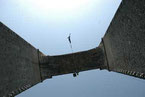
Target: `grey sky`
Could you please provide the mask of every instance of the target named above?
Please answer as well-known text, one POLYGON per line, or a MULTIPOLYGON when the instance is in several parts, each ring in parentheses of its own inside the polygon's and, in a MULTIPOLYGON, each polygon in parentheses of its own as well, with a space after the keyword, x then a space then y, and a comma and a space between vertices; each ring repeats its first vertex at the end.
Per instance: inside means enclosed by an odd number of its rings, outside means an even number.
MULTIPOLYGON (((0 0, 0 21, 2 22, 19 35, 35 47, 40 49, 44 54, 49 55, 58 55, 62 54, 71 53, 71 50, 67 38, 70 32, 71 34, 72 43, 73 47, 73 51, 76 52, 91 49, 98 46, 110 23, 121 1, 122 0, 87 0, 81 5, 77 5, 75 1, 73 6, 68 2, 73 0, 61 0, 64 2, 58 2, 62 4, 48 2, 42 6, 36 7, 36 4, 34 4, 34 0, 0 0), (62 8, 52 8, 54 4, 62 6, 65 1, 67 6, 65 6, 62 8), (45 11, 45 6, 48 8, 45 11), (76 6, 76 9, 71 7, 76 6)), ((95 96, 102 97, 145 97, 145 81, 140 79, 116 73, 105 71, 95 70, 80 73, 77 78, 73 78, 71 74, 55 77, 47 80, 18 95, 17 97, 97 97, 95 96)), ((79 4, 84 0, 78 0, 79 4)), ((47 1, 43 0, 41 1, 47 1)))

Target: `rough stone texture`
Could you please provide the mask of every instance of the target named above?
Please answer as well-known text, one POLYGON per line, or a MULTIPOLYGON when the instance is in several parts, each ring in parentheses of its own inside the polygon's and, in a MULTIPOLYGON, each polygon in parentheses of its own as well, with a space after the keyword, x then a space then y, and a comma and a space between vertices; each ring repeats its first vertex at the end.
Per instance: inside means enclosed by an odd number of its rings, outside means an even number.
POLYGON ((107 32, 103 39, 104 41, 104 45, 106 49, 109 67, 110 70, 126 74, 131 75, 138 77, 144 78, 145 70, 145 0, 123 0, 114 18, 111 23, 107 32))
POLYGON ((53 76, 65 74, 71 73, 84 71, 94 69, 98 69, 98 68, 102 69, 106 68, 105 63, 106 61, 105 60, 103 51, 101 45, 100 47, 90 50, 82 52, 75 53, 71 54, 56 56, 51 56, 43 57, 40 63, 40 68, 42 76, 42 78, 43 80, 47 78, 51 78, 53 76))
POLYGON ((71 73, 84 71, 94 69, 98 69, 98 68, 102 69, 106 68, 105 64, 106 60, 104 56, 104 49, 102 44, 98 47, 91 50, 71 54, 56 56, 46 56, 38 50, 24 40, 7 27, 4 24, 0 23, 0 67, 1 65, 0 72, 0 97, 12 97, 20 93, 38 83, 43 81, 44 80, 53 76, 54 76, 71 73))
MULTIPOLYGON (((6 96, 10 96, 10 97, 20 93, 21 92, 29 88, 39 82, 41 82, 40 75, 38 57, 38 50, 36 49, 20 37, 4 25, 5 24, 0 23, 0 97, 6 96)), ((39 53, 41 53, 40 51, 39 53)))
POLYGON ((123 0, 121 4, 104 37, 99 47, 87 51, 70 54, 58 56, 46 56, 38 50, 36 49, 0 22, 0 79, 0 97, 7 96, 11 97, 22 92, 23 91, 44 80, 53 76, 71 73, 100 68, 101 69, 105 69, 130 75, 142 78, 145 78, 145 0, 123 0))

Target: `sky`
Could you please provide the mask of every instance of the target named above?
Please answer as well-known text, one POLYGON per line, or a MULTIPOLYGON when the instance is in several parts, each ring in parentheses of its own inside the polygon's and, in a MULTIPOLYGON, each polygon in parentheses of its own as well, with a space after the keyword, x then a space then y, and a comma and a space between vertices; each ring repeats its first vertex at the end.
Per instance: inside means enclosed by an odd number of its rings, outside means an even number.
MULTIPOLYGON (((94 48, 98 46, 108 27, 121 1, 122 0, 0 0, 0 21, 3 23, 23 38, 46 55, 60 55, 65 54, 72 53, 67 38, 71 32, 71 37, 73 49, 74 52, 85 51, 94 48)), ((46 80, 42 83, 38 84, 35 86, 16 96, 17 97, 145 97, 145 82, 144 80, 117 73, 111 72, 106 71, 108 70, 91 70, 89 71, 81 72, 78 77, 75 78, 70 74, 59 76, 54 77, 51 79, 46 80)))

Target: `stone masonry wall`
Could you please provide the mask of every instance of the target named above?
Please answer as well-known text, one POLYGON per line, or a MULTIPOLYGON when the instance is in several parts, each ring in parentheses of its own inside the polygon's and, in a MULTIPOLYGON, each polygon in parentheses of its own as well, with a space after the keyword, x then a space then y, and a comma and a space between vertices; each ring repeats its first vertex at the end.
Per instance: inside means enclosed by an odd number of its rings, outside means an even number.
POLYGON ((142 78, 145 78, 145 0, 123 0, 118 10, 109 27, 106 34, 103 39, 105 48, 106 50, 109 67, 110 70, 126 74, 142 78))
POLYGON ((40 75, 39 67, 38 56, 39 51, 32 46, 19 36, 16 34, 11 30, 4 25, 5 24, 0 23, 0 97, 10 96, 10 97, 20 93, 25 90, 38 83, 41 82, 40 75))

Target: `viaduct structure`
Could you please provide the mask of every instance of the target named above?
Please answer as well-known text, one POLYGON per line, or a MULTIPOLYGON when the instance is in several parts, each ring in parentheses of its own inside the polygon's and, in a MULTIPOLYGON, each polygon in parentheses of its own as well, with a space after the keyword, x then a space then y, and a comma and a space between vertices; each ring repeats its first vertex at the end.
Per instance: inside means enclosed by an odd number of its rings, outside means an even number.
POLYGON ((76 73, 83 71, 94 69, 106 69, 109 71, 113 71, 140 78, 145 79, 145 0, 123 0, 120 5, 108 29, 99 46, 90 50, 76 53, 57 56, 47 56, 45 55, 37 49, 27 42, 20 37, 2 23, 0 23, 0 97, 13 97, 48 78, 52 78, 54 76, 71 73, 76 73))

